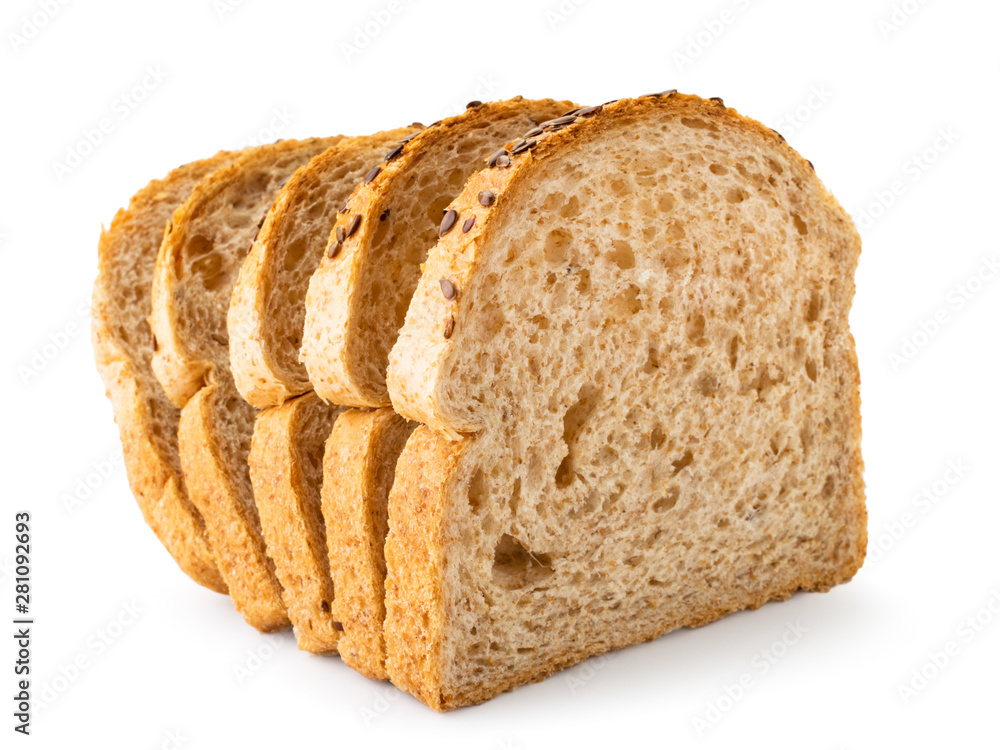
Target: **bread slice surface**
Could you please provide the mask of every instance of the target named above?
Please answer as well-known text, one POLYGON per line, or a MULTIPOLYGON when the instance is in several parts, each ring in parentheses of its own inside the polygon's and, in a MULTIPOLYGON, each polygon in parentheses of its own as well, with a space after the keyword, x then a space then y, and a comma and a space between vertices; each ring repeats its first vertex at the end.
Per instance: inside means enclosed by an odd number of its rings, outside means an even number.
POLYGON ((219 152, 216 156, 178 167, 161 180, 154 180, 133 196, 127 208, 119 209, 108 230, 102 230, 98 253, 99 270, 93 291, 92 338, 96 362, 119 427, 130 486, 145 520, 184 572, 196 582, 221 593, 227 592, 199 512, 189 501, 182 476, 177 443, 178 409, 171 404, 152 371, 153 339, 147 320, 151 312, 150 289, 157 253, 170 217, 202 179, 240 157, 236 152, 219 152))
POLYGON ((385 611, 385 568, 384 547, 388 526, 388 495, 394 479, 396 463, 408 437, 416 425, 401 418, 390 409, 365 410, 349 409, 339 416, 326 444, 322 491, 322 504, 331 570, 336 594, 333 607, 335 616, 343 630, 338 649, 345 663, 370 678, 381 680, 387 679, 383 630, 385 611))
POLYGON ((179 450, 191 501, 203 515, 222 574, 237 609, 251 625, 265 632, 289 626, 282 590, 266 552, 249 474, 248 459, 256 412, 238 393, 230 371, 226 317, 237 272, 258 228, 284 182, 302 165, 343 137, 281 142, 251 149, 235 163, 203 180, 176 212, 158 253, 153 283, 151 327, 158 347, 153 358, 153 369, 171 400, 182 407, 179 431, 179 450))
POLYGON ((321 508, 320 488, 324 469, 324 447, 340 408, 325 404, 312 392, 260 412, 256 420, 249 458, 250 476, 268 554, 275 563, 275 570, 300 649, 316 653, 336 653, 340 635, 333 610, 334 589, 327 552, 327 536, 321 508))
POLYGON ((860 241, 851 221, 804 160, 775 133, 715 101, 673 94, 613 102, 549 124, 527 149, 510 143, 511 163, 474 174, 452 206, 459 224, 475 219, 470 232, 447 234, 431 251, 390 359, 388 386, 396 412, 425 424, 412 435, 398 463, 389 508, 386 644, 392 682, 439 710, 476 703, 593 655, 807 590, 821 591, 850 579, 863 562, 866 539, 857 364, 848 322, 860 241))
POLYGON ((461 114, 434 124, 415 136, 354 191, 330 238, 330 248, 311 278, 307 294, 305 326, 301 356, 315 390, 325 399, 348 406, 373 407, 390 405, 385 385, 387 357, 420 274, 420 265, 441 231, 444 209, 461 188, 468 176, 483 164, 497 144, 573 106, 570 102, 516 99, 473 106, 461 114))
POLYGON ((236 384, 243 397, 257 409, 279 405, 291 397, 311 390, 306 371, 299 359, 305 312, 305 296, 309 278, 320 262, 336 214, 373 164, 377 163, 404 138, 418 131, 419 127, 411 126, 364 136, 346 138, 324 151, 296 171, 282 190, 264 222, 240 271, 233 293, 228 315, 230 358, 236 384))

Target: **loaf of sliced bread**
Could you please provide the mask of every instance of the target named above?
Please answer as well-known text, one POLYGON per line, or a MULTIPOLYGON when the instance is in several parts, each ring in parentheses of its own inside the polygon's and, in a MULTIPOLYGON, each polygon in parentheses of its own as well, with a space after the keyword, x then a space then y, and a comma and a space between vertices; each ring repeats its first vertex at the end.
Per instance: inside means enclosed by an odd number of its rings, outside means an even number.
POLYGON ((851 578, 863 562, 866 542, 857 363, 848 320, 861 241, 850 219, 803 159, 779 135, 716 101, 668 92, 570 112, 529 132, 469 180, 450 208, 456 216, 430 253, 392 354, 387 384, 397 413, 420 422, 398 462, 389 504, 385 630, 388 672, 394 683, 439 711, 472 704, 602 652, 788 597, 797 590, 822 591, 851 578))
POLYGON ((322 507, 335 593, 333 612, 342 630, 338 649, 344 662, 366 676, 381 680, 387 679, 383 631, 385 562, 384 549, 388 519, 388 495, 394 479, 396 461, 415 425, 386 408, 374 410, 349 409, 339 416, 326 444, 323 466, 322 507))
POLYGON ((367 171, 402 140, 421 129, 415 125, 370 135, 344 139, 299 168, 284 187, 264 222, 239 273, 228 312, 228 327, 231 364, 237 388, 249 403, 258 408, 281 405, 288 398, 312 390, 305 369, 299 360, 305 313, 305 297, 309 279, 320 262, 335 216, 367 171))
POLYGON ((151 323, 156 349, 153 359, 154 371, 172 401, 182 408, 178 437, 181 461, 191 500, 203 516, 221 572, 237 609, 251 625, 264 632, 287 627, 289 622, 273 563, 266 554, 247 464, 256 412, 238 393, 230 371, 226 318, 237 273, 258 229, 283 184, 298 167, 342 139, 338 137, 276 143, 251 149, 236 162, 204 179, 172 217, 173 226, 160 247, 153 278, 151 323))
POLYGON ((250 476, 268 553, 273 561, 299 648, 316 653, 337 652, 339 634, 333 609, 334 589, 327 550, 326 529, 321 511, 320 489, 324 472, 324 447, 340 408, 326 404, 313 393, 306 393, 260 413, 256 419, 249 458, 250 476))
POLYGON ((179 410, 170 402, 153 374, 151 362, 155 345, 148 321, 151 309, 149 293, 157 252, 171 216, 199 182, 213 172, 228 165, 240 155, 234 152, 221 152, 215 156, 180 167, 161 180, 154 180, 132 197, 127 208, 119 210, 108 229, 101 233, 98 255, 99 269, 93 292, 92 337, 96 361, 120 431, 128 480, 145 520, 184 572, 199 584, 225 594, 226 584, 219 572, 202 517, 187 497, 177 446, 179 410))
POLYGON ((498 144, 573 106, 569 102, 531 101, 518 98, 502 102, 475 104, 459 115, 434 124, 388 154, 382 163, 374 165, 338 216, 328 251, 309 283, 301 356, 316 392, 327 401, 350 406, 388 406, 390 402, 385 386, 386 361, 420 274, 420 265, 449 217, 443 211, 471 174, 498 144))

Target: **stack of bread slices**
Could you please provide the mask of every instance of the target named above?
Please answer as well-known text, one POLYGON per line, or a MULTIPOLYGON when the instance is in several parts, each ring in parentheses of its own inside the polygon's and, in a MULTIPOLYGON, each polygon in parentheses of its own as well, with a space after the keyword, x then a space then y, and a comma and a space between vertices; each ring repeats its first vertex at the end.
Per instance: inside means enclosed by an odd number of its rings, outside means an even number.
POLYGON ((140 190, 101 235, 93 321, 96 358, 120 429, 131 487, 148 524, 185 573, 202 585, 229 595, 247 622, 262 632, 292 627, 301 650, 334 654, 371 679, 388 679, 438 711, 474 704, 594 655, 805 591, 822 591, 851 578, 863 562, 866 542, 857 363, 848 320, 861 241, 849 217, 782 136, 713 100, 668 92, 585 107, 551 99, 472 103, 458 116, 369 135, 288 141, 220 154, 179 168, 140 190))

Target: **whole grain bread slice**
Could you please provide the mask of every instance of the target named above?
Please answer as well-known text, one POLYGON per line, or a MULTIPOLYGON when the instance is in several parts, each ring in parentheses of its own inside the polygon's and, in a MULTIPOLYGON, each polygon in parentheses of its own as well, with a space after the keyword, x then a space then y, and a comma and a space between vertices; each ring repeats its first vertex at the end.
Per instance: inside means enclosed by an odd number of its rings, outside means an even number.
POLYGON ((239 395, 230 372, 226 317, 237 273, 256 232, 282 185, 298 167, 343 138, 336 137, 276 143, 251 149, 237 161, 202 181, 175 214, 159 251, 153 280, 151 325, 154 337, 153 369, 171 400, 182 408, 179 430, 179 449, 190 498, 204 519, 219 567, 237 609, 251 625, 265 632, 288 626, 289 622, 280 586, 266 552, 249 475, 248 458, 256 411, 239 395))
POLYGON ((260 412, 255 424, 249 459, 250 474, 267 550, 273 560, 299 648, 314 653, 335 653, 338 648, 339 631, 333 609, 335 588, 330 573, 326 530, 321 510, 320 489, 324 472, 324 446, 341 408, 326 404, 314 393, 307 393, 260 412))
POLYGON ((385 572, 384 544, 388 528, 388 495, 394 479, 396 462, 408 437, 416 425, 401 418, 389 408, 373 410, 349 409, 339 416, 327 441, 323 463, 322 508, 329 554, 329 567, 333 576, 333 614, 342 629, 338 649, 344 662, 366 676, 380 680, 387 679, 383 626, 385 611, 384 579, 385 572))
POLYGON ((401 325, 428 249, 438 237, 446 206, 496 145, 571 107, 572 103, 549 100, 534 101, 517 98, 502 102, 475 104, 459 115, 435 123, 392 152, 369 173, 350 198, 331 235, 329 250, 310 280, 306 300, 306 315, 301 357, 315 390, 322 398, 342 405, 377 407, 390 405, 385 380, 388 352, 401 325))
POLYGON ((309 279, 319 264, 336 214, 368 170, 403 139, 418 131, 421 126, 416 125, 343 140, 316 156, 291 177, 268 214, 239 273, 228 313, 230 360, 237 388, 247 401, 256 408, 281 405, 286 399, 312 390, 305 369, 299 360, 305 313, 305 297, 309 279))
POLYGON ((199 584, 224 594, 228 588, 219 572, 202 517, 187 497, 177 446, 179 410, 171 404, 154 375, 151 364, 154 348, 153 337, 147 320, 150 314, 150 288, 158 249, 171 215, 201 180, 240 157, 238 152, 219 152, 216 156, 179 167, 162 179, 154 180, 132 197, 127 208, 119 209, 108 230, 102 230, 98 252, 99 272, 94 286, 92 310, 92 339, 96 362, 120 431, 126 470, 131 488, 145 520, 184 572, 199 584))
POLYGON ((594 655, 792 595, 797 590, 822 591, 851 578, 863 562, 866 540, 857 362, 848 323, 861 240, 849 218, 805 161, 779 135, 714 101, 669 92, 568 113, 506 148, 509 156, 473 176, 451 208, 467 234, 452 228, 431 251, 392 354, 387 381, 396 412, 425 424, 412 434, 399 460, 389 505, 385 629, 388 673, 395 684, 439 711, 476 703, 594 655))

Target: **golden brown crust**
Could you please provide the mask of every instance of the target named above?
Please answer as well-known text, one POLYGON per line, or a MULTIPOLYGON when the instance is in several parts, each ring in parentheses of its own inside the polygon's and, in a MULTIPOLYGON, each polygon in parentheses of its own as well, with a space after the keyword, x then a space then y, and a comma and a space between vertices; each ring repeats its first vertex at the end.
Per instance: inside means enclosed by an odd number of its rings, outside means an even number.
POLYGON ((393 683, 438 711, 448 708, 441 693, 442 661, 441 649, 444 620, 444 574, 446 541, 443 532, 449 494, 454 475, 467 441, 447 441, 422 425, 412 433, 397 464, 395 480, 389 498, 390 528, 385 547, 387 568, 385 637, 388 673, 393 683))
POLYGON ((214 402, 218 385, 213 383, 200 389, 181 411, 178 436, 181 461, 190 498, 201 514, 213 543, 220 571, 228 586, 230 595, 237 609, 248 623, 262 632, 280 630, 290 625, 280 586, 274 573, 273 564, 267 556, 255 509, 243 507, 240 490, 233 485, 232 473, 215 442, 215 435, 218 416, 214 402))
POLYGON ((384 618, 384 602, 381 607, 372 590, 375 586, 373 576, 364 574, 373 567, 366 542, 373 536, 370 517, 365 512, 355 512, 363 502, 365 491, 371 481, 372 469, 370 455, 372 450, 373 412, 346 410, 337 420, 326 444, 322 493, 322 508, 327 530, 328 554, 337 597, 334 602, 335 619, 344 627, 340 654, 345 663, 371 679, 386 680, 381 642, 381 622, 384 618), (347 606, 347 597, 353 602, 367 601, 371 606, 347 606))
MULTIPOLYGON (((176 426, 179 415, 156 384, 151 368, 152 339, 137 347, 125 338, 116 319, 115 298, 129 292, 119 286, 124 275, 151 276, 162 229, 158 224, 155 237, 134 237, 149 216, 171 213, 174 207, 168 196, 231 162, 237 155, 223 151, 213 157, 180 167, 161 180, 152 181, 131 199, 128 208, 119 210, 108 230, 102 231, 98 251, 99 269, 93 292, 92 339, 96 363, 119 428, 130 486, 145 520, 184 572, 199 584, 224 594, 227 587, 219 572, 201 516, 188 499, 181 474, 176 442, 176 426), (155 406, 161 413, 159 418, 167 423, 167 433, 158 438, 156 420, 150 410, 155 406)), ((128 321, 130 330, 144 325, 144 320, 128 321)), ((148 295, 139 316, 148 315, 148 295)))
POLYGON ((249 461, 254 496, 269 557, 274 561, 276 573, 300 649, 316 653, 336 653, 339 635, 332 612, 334 589, 327 561, 319 508, 304 476, 304 462, 309 459, 299 452, 303 420, 318 419, 317 410, 323 408, 315 394, 307 394, 260 413, 256 420, 249 461))
MULTIPOLYGON (((472 176, 450 208, 458 213, 457 225, 475 217, 470 231, 447 233, 431 251, 390 361, 388 383, 394 409, 405 417, 425 423, 412 437, 400 459, 390 502, 390 534, 386 549, 388 565, 386 637, 390 675, 394 683, 438 711, 481 702, 517 685, 537 681, 556 671, 598 653, 656 637, 677 627, 696 627, 742 608, 755 609, 768 601, 786 599, 798 590, 823 591, 851 579, 865 558, 866 518, 860 449, 859 377, 853 346, 846 366, 853 380, 848 398, 852 416, 847 514, 842 526, 831 531, 841 536, 838 556, 825 571, 809 573, 791 584, 784 582, 754 593, 737 606, 692 613, 685 622, 653 623, 640 633, 613 634, 602 644, 571 644, 559 657, 534 664, 532 674, 517 673, 498 681, 480 684, 464 693, 450 694, 444 679, 445 583, 446 542, 441 532, 449 523, 449 496, 460 472, 461 456, 477 438, 466 436, 481 429, 482 425, 463 420, 452 411, 441 386, 463 322, 460 315, 461 289, 469 287, 480 266, 479 249, 488 245, 493 229, 492 217, 498 214, 515 184, 541 174, 546 156, 579 140, 593 138, 614 125, 615 118, 637 116, 659 107, 682 108, 702 118, 726 118, 761 138, 784 143, 782 136, 714 101, 674 94, 613 102, 563 128, 538 135, 536 146, 511 157, 512 166, 487 168, 472 176), (442 295, 438 280, 447 279, 460 291, 456 298, 442 295), (477 195, 487 189, 496 196, 491 205, 483 206, 477 195)), ((836 200, 823 190, 826 203, 846 217, 836 200)), ((788 147, 792 159, 808 164, 801 156, 788 147)))
MULTIPOLYGON (((860 376, 854 337, 848 331, 849 346, 847 352, 849 359, 847 366, 852 378, 848 394, 850 405, 849 415, 852 435, 848 462, 852 469, 849 486, 852 501, 848 508, 848 516, 845 520, 843 538, 849 542, 840 559, 840 570, 838 583, 850 580, 862 566, 866 556, 867 546, 867 511, 865 499, 864 464, 861 448, 862 433, 861 418, 860 376)), ((861 251, 860 237, 857 239, 857 254, 861 251)))
MULTIPOLYGON (((112 404, 122 441, 125 464, 131 489, 146 522, 183 571, 197 583, 223 594, 229 591, 217 567, 214 553, 201 516, 189 500, 180 475, 172 470, 160 454, 150 436, 147 403, 127 361, 108 362, 99 368, 112 404)), ((96 340, 99 335, 95 321, 95 350, 99 345, 96 340)))
MULTIPOLYGON (((230 359, 237 387, 246 400, 257 408, 275 406, 294 396, 313 389, 304 369, 298 362, 281 362, 281 353, 267 335, 267 311, 276 293, 288 299, 288 290, 275 287, 281 268, 291 250, 287 245, 300 234, 294 231, 302 201, 315 191, 316 183, 345 168, 347 164, 375 148, 390 149, 393 144, 420 129, 411 126, 364 136, 347 138, 326 150, 298 169, 284 186, 264 222, 241 269, 233 294, 229 315, 230 359)), ((338 194, 325 197, 339 210, 348 195, 338 194)), ((362 174, 355 174, 353 182, 360 181, 362 174)), ((299 299, 298 304, 305 305, 304 299, 299 299)))
POLYGON ((343 629, 339 652, 345 663, 372 679, 387 680, 383 631, 385 613, 385 568, 384 547, 387 528, 387 490, 391 486, 396 460, 413 426, 388 409, 370 411, 351 409, 340 415, 329 437, 324 458, 323 513, 326 522, 330 564, 336 592, 334 612, 343 629))

